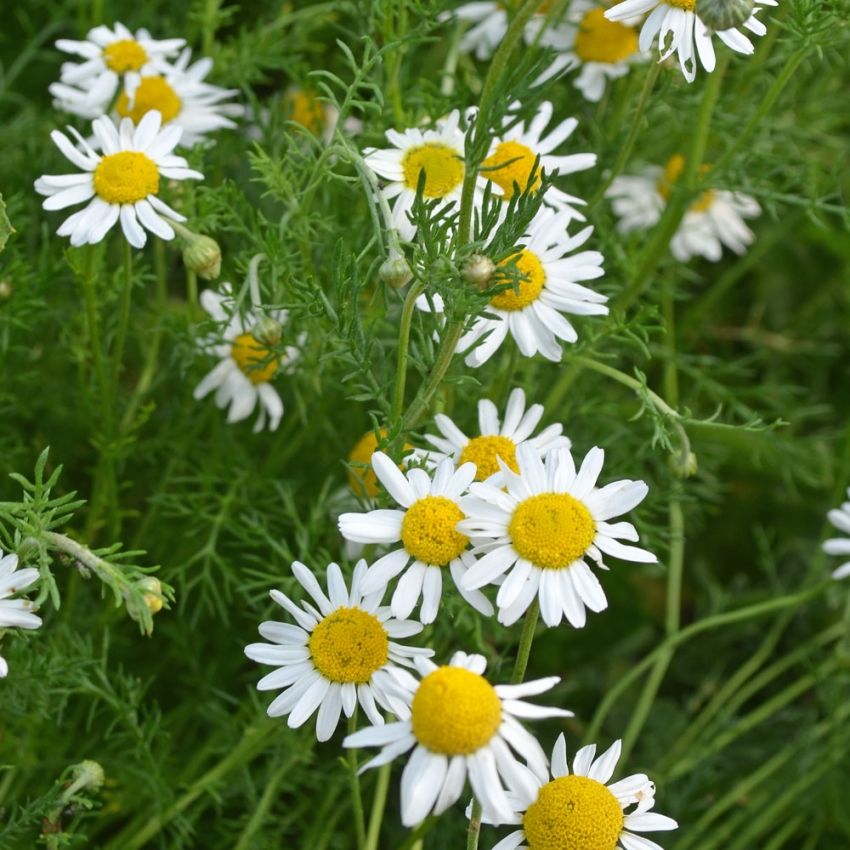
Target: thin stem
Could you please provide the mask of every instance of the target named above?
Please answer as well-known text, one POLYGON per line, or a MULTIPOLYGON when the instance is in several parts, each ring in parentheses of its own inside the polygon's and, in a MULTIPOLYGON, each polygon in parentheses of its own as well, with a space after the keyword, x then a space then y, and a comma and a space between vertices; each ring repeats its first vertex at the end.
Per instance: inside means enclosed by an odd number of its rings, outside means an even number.
POLYGON ((378 850, 378 845, 380 833, 387 797, 391 772, 392 764, 387 762, 379 768, 377 776, 373 802, 368 825, 365 850, 378 850))
POLYGON ((427 410, 433 396, 439 387, 449 368, 462 332, 462 323, 455 322, 447 325, 436 360, 427 383, 422 387, 414 400, 409 407, 404 417, 406 430, 414 427, 420 418, 427 410))
POLYGON ((511 684, 518 684, 522 682, 525 676, 535 632, 539 617, 539 601, 536 596, 526 612, 514 667, 511 679, 511 684))
POLYGON ((262 309, 262 298, 259 283, 258 269, 261 262, 266 259, 265 253, 259 253, 253 256, 249 264, 248 277, 249 290, 252 309, 258 311, 262 309))
POLYGON ((132 248, 127 240, 122 238, 123 248, 123 286, 121 296, 119 314, 119 322, 114 351, 112 356, 113 382, 117 389, 121 369, 129 322, 132 299, 133 275, 133 261, 132 248))
POLYGON ((415 281, 411 285, 405 298, 400 321, 396 376, 390 416, 393 422, 401 415, 403 406, 407 372, 407 367, 411 326, 416 300, 424 290, 424 285, 419 281, 415 281))
POLYGON ((254 840, 255 835, 262 826, 267 817, 272 806, 276 801, 279 787, 287 773, 291 770, 292 766, 288 761, 284 761, 267 782, 262 795, 258 803, 240 836, 239 840, 234 850, 248 850, 255 845, 254 840))
MULTIPOLYGON (((358 772, 357 756, 355 748, 348 748, 347 754, 352 802, 354 813, 354 823, 357 847, 361 850, 366 850, 366 839, 365 818, 358 772)), ((357 729, 357 714, 356 710, 348 720, 348 734, 352 735, 357 729)))

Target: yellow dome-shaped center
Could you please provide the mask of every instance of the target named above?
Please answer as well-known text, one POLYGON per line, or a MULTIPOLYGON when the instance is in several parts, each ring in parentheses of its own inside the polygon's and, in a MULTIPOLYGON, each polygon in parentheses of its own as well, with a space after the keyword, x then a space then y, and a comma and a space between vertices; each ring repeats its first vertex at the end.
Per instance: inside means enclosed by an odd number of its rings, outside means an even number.
MULTIPOLYGON (((379 489, 376 475, 371 466, 371 456, 377 449, 379 440, 374 431, 369 431, 361 437, 349 453, 348 459, 350 464, 359 464, 350 466, 348 472, 348 480, 350 488, 360 498, 368 497, 373 499, 378 495, 379 489)), ((381 441, 387 437, 387 429, 381 428, 380 433, 381 441)), ((408 443, 404 443, 404 451, 411 451, 414 447, 408 443)))
POLYGON ((428 496, 413 503, 404 515, 401 533, 402 542, 407 552, 415 558, 425 564, 435 566, 446 566, 463 552, 470 541, 467 537, 456 530, 456 524, 466 517, 457 504, 448 498, 440 496, 428 496))
POLYGON ((610 21, 604 16, 605 8, 599 7, 587 12, 580 24, 575 43, 575 52, 582 61, 611 64, 621 62, 638 52, 638 35, 634 29, 619 22, 610 21))
POLYGON ((696 5, 696 0, 664 0, 666 5, 682 9, 686 11, 694 12, 696 5))
POLYGON ((232 341, 231 356, 241 370, 254 385, 267 382, 272 378, 279 368, 279 358, 272 349, 258 340, 250 333, 242 333, 232 341))
POLYGON ((149 59, 143 47, 136 41, 132 39, 123 39, 111 43, 104 48, 102 54, 104 62, 109 69, 119 74, 131 71, 139 71, 149 59))
POLYGON ((536 801, 529 806, 523 818, 523 830, 530 850, 615 850, 623 828, 624 820, 622 808, 613 793, 604 785, 590 778, 572 775, 555 779, 541 788, 536 801))
POLYGON ((93 186, 97 195, 110 204, 131 204, 159 191, 160 176, 157 166, 149 157, 142 153, 129 151, 123 151, 103 157, 93 173, 93 186))
POLYGON ((161 113, 163 124, 173 119, 180 113, 182 106, 181 100, 171 85, 162 76, 143 76, 134 94, 132 108, 128 95, 123 90, 116 101, 116 111, 123 117, 130 117, 134 123, 138 124, 147 112, 155 109, 161 113))
POLYGON ((519 504, 515 510, 509 524, 509 530, 514 548, 520 556, 541 569, 558 569, 567 567, 581 556, 591 544, 595 536, 595 524, 590 513, 583 503, 565 493, 546 493, 530 497, 519 504))
POLYGON ((432 752, 448 755, 468 755, 487 745, 498 730, 501 720, 501 702, 492 685, 481 676, 463 668, 444 666, 427 675, 421 682, 412 702, 411 717, 413 732, 419 743, 432 752))
POLYGON ((405 153, 402 162, 405 186, 413 191, 417 190, 421 171, 425 173, 423 195, 427 198, 443 198, 460 185, 464 177, 464 164, 458 152, 446 144, 438 142, 430 142, 410 149, 405 153))
POLYGON ((508 200, 514 195, 514 184, 518 185, 520 193, 529 188, 535 193, 541 184, 539 169, 535 170, 536 154, 527 146, 515 140, 509 140, 498 144, 495 151, 482 163, 482 175, 498 185, 502 190, 504 199, 508 200))
POLYGON ((365 683, 387 662, 389 642, 388 635, 382 624, 374 615, 355 607, 341 607, 320 621, 310 635, 308 645, 315 667, 325 678, 338 683, 365 683))
POLYGON ((301 125, 315 135, 319 135, 324 128, 326 118, 324 104, 318 99, 314 91, 301 89, 290 89, 283 95, 283 106, 286 118, 301 125))
POLYGON ((474 462, 477 468, 475 480, 482 481, 500 470, 498 462, 499 457, 514 473, 519 471, 516 459, 516 445, 510 438, 499 435, 485 435, 471 439, 463 449, 459 459, 459 463, 474 462))
POLYGON ((516 280, 510 278, 503 272, 498 274, 496 281, 502 283, 510 281, 512 285, 495 296, 490 301, 490 305, 498 309, 509 311, 523 310, 538 298, 544 287, 546 280, 546 274, 542 264, 537 255, 526 249, 522 249, 518 255, 514 255, 499 263, 499 268, 504 268, 513 262, 520 277, 516 280))
MULTIPOLYGON (((680 177, 684 167, 685 160, 681 154, 674 154, 668 161, 665 167, 663 175, 659 178, 656 189, 665 201, 669 201, 673 186, 680 177)), ((690 206, 690 210, 696 212, 703 212, 709 209, 715 201, 715 190, 708 190, 700 195, 690 206)), ((702 164, 699 170, 700 174, 706 174, 710 169, 709 164, 702 164)))

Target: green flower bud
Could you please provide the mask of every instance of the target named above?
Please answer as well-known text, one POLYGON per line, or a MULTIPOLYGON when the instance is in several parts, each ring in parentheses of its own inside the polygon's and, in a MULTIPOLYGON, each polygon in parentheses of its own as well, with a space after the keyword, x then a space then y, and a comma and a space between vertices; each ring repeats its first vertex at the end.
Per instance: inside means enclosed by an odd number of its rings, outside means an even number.
POLYGON ((711 31, 722 31, 740 26, 751 17, 754 7, 754 0, 697 0, 695 10, 696 14, 711 31))
POLYGON ((183 259, 187 268, 194 272, 203 280, 215 280, 220 274, 222 254, 218 243, 210 237, 198 234, 192 234, 186 237, 182 253, 183 259))
POLYGON ((270 347, 276 346, 281 341, 283 329, 281 323, 270 317, 261 317, 251 330, 252 336, 259 342, 265 346, 270 347))
POLYGON ((408 283, 412 278, 412 272, 406 259, 402 254, 391 254, 391 256, 383 262, 379 270, 380 279, 387 285, 397 289, 402 287, 408 283))
POLYGON ((484 289, 488 286, 495 271, 496 267, 494 263, 489 257, 479 254, 473 254, 468 259, 464 267, 464 277, 468 283, 472 284, 480 289, 484 289))

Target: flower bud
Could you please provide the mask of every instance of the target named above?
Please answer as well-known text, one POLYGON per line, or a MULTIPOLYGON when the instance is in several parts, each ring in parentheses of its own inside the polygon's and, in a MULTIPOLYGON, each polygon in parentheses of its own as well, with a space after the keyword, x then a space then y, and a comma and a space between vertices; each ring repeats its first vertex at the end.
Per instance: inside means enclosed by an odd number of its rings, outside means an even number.
POLYGON ((695 10, 697 15, 710 31, 723 31, 740 26, 752 15, 754 7, 754 0, 697 0, 695 10))
POLYGON ((268 347, 274 347, 279 343, 282 337, 282 326, 280 322, 268 316, 264 316, 258 320, 251 330, 252 336, 259 342, 268 347))
POLYGON ((146 605, 151 614, 155 614, 162 610, 164 602, 162 594, 162 587, 160 581, 154 577, 147 577, 138 581, 137 588, 143 592, 143 598, 146 605))
POLYGON ((677 478, 684 479, 691 477, 696 474, 698 467, 698 462, 696 454, 690 450, 685 458, 680 454, 670 457, 670 466, 673 473, 677 478))
POLYGON ((463 272, 467 282, 476 286, 480 289, 486 288, 490 282, 496 268, 495 264, 489 257, 479 254, 473 254, 468 259, 465 264, 463 272))
POLYGON ((412 272, 406 259, 402 254, 394 253, 383 262, 379 270, 379 275, 382 282, 396 289, 400 288, 407 284, 412 278, 412 272))
POLYGON ((2 280, 0 283, 0 300, 6 300, 11 297, 13 290, 12 286, 7 280, 2 280))
POLYGON ((222 254, 218 243, 210 237, 198 234, 192 234, 186 237, 182 253, 183 259, 187 268, 194 272, 203 280, 214 280, 220 275, 222 254))
POLYGON ((103 786, 105 779, 105 774, 101 765, 95 761, 87 759, 75 765, 72 769, 73 784, 76 786, 77 790, 84 788, 89 788, 96 791, 103 786))

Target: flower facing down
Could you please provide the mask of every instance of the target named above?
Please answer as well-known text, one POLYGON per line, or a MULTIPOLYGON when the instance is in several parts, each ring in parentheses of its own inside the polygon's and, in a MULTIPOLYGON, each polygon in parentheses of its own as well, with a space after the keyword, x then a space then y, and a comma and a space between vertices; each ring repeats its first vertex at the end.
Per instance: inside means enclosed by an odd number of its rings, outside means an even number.
POLYGON ((46 198, 42 206, 47 210, 58 210, 83 203, 86 207, 67 218, 56 231, 59 236, 69 236, 72 246, 99 243, 119 220, 126 239, 135 248, 146 245, 146 230, 165 240, 172 240, 175 234, 168 219, 180 222, 187 220, 160 199, 162 177, 171 180, 201 179, 203 175, 189 168, 186 160, 172 153, 180 138, 181 130, 177 127, 161 128, 161 115, 152 111, 135 127, 130 119, 124 119, 117 128, 108 117, 101 117, 92 122, 92 129, 100 149, 98 153, 72 127, 67 128, 77 141, 79 148, 63 133, 54 130, 50 136, 60 150, 82 173, 42 176, 35 181, 35 190, 46 198))
POLYGON ((524 702, 525 697, 543 693, 559 682, 558 676, 514 685, 492 685, 483 675, 487 664, 482 655, 454 654, 449 665, 438 667, 425 659, 417 658, 415 663, 422 677, 412 697, 409 719, 357 731, 343 741, 345 747, 382 746, 381 752, 363 766, 363 770, 387 763, 413 748, 402 775, 401 784, 402 823, 412 827, 430 814, 439 815, 459 800, 468 776, 473 793, 495 820, 508 823, 514 815, 508 794, 517 795, 524 789, 527 794, 548 777, 546 757, 538 742, 519 722, 519 718, 570 717, 572 713, 563 709, 542 707, 524 702))
POLYGON ((452 459, 442 461, 430 475, 423 469, 417 468, 402 472, 385 453, 375 452, 372 456, 372 465, 377 478, 402 509, 380 509, 362 513, 343 513, 339 518, 339 528, 345 539, 358 543, 401 544, 371 564, 363 584, 364 592, 374 592, 403 572, 390 603, 395 617, 408 617, 421 597, 420 620, 427 624, 434 621, 441 601, 444 569, 448 567, 453 580, 464 599, 477 610, 489 617, 493 612, 493 607, 481 591, 466 589, 460 581, 474 559, 469 551, 471 539, 457 530, 458 523, 467 517, 458 503, 475 477, 475 464, 467 463, 456 469, 452 459))
MULTIPOLYGON (((842 504, 840 508, 830 510, 827 515, 830 523, 837 529, 847 536, 826 540, 823 545, 823 551, 830 555, 836 555, 845 557, 850 556, 850 500, 842 504)), ((831 575, 836 579, 842 579, 850 577, 850 558, 844 563, 837 567, 831 575)), ((850 499, 850 487, 846 493, 850 499)))
POLYGON ((435 423, 442 436, 426 435, 425 439, 435 448, 418 450, 417 455, 425 458, 428 463, 435 466, 447 458, 451 458, 457 467, 469 461, 476 465, 476 481, 490 480, 497 487, 503 482, 499 460, 516 473, 516 446, 526 443, 534 447, 541 456, 555 448, 570 448, 570 440, 562 434, 563 426, 559 424, 548 425, 537 436, 532 436, 544 413, 543 405, 535 404, 526 409, 525 392, 520 388, 516 388, 510 393, 504 417, 501 421, 496 406, 488 398, 478 401, 480 435, 471 438, 462 432, 446 414, 436 414, 435 423))
MULTIPOLYGON (((13 599, 9 597, 33 585, 39 579, 39 571, 35 568, 18 569, 18 556, 14 554, 4 555, 0 550, 0 629, 20 628, 31 630, 38 629, 42 623, 42 619, 32 612, 33 605, 29 600, 21 598, 13 599)), ((4 658, 0 655, 0 679, 8 675, 8 665, 4 658)))
POLYGON ((298 625, 273 621, 261 623, 260 635, 272 642, 251 644, 244 649, 251 660, 278 668, 259 681, 257 688, 262 691, 283 689, 266 710, 270 717, 288 715, 289 728, 301 727, 318 709, 316 730, 318 741, 327 741, 336 729, 342 713, 351 718, 358 703, 375 726, 385 723, 379 708, 403 718, 409 717, 409 700, 402 697, 416 688, 415 677, 398 665, 413 666, 413 658, 431 656, 433 650, 403 646, 395 641, 420 633, 423 627, 419 622, 394 619, 388 608, 379 606, 384 589, 365 595, 361 587, 367 564, 361 560, 355 568, 349 593, 339 566, 332 563, 327 568, 327 594, 313 574, 303 563, 295 562, 292 566, 295 577, 313 601, 302 602, 300 607, 278 590, 271 590, 272 599, 293 617, 298 625))
POLYGON ((524 788, 516 798, 519 808, 512 822, 522 824, 520 828, 495 845, 491 850, 550 850, 564 848, 571 850, 662 850, 656 843, 635 833, 674 830, 678 825, 673 819, 650 811, 654 804, 655 785, 643 774, 636 774, 609 784, 620 756, 621 742, 617 741, 605 752, 595 760, 596 745, 582 747, 575 755, 571 774, 567 761, 565 740, 563 734, 558 738, 552 753, 551 778, 529 792, 524 788))
POLYGON ((213 319, 223 325, 223 329, 217 334, 202 341, 201 346, 206 352, 220 358, 219 363, 202 379, 193 392, 194 399, 200 400, 214 390, 216 405, 220 408, 228 408, 227 423, 240 422, 251 415, 259 402, 260 411, 253 429, 256 434, 267 426, 272 432, 279 426, 284 410, 282 399, 271 382, 279 371, 287 371, 300 355, 296 346, 285 346, 281 355, 279 343, 288 315, 286 310, 272 310, 262 320, 250 312, 244 315, 239 312, 229 283, 224 283, 220 293, 206 289, 201 295, 201 304, 213 319))
POLYGON ((518 475, 503 465, 506 490, 486 482, 473 484, 462 505, 469 517, 458 525, 459 531, 489 542, 479 548, 486 551, 466 573, 461 582, 469 590, 502 580, 498 593, 499 621, 509 626, 518 620, 537 596, 544 623, 556 627, 564 616, 576 629, 585 626, 587 608, 597 613, 608 607, 604 591, 585 559, 589 558, 604 570, 603 554, 637 562, 654 563, 658 559, 648 551, 621 542, 639 540, 634 526, 627 522, 608 523, 609 519, 628 512, 643 500, 649 490, 643 481, 621 480, 600 488, 596 486, 604 461, 604 451, 596 446, 589 451, 577 472, 569 449, 552 450, 542 461, 532 446, 523 445, 517 449, 518 475))

